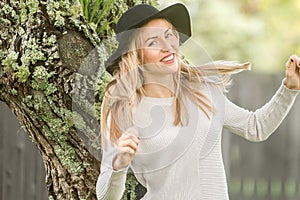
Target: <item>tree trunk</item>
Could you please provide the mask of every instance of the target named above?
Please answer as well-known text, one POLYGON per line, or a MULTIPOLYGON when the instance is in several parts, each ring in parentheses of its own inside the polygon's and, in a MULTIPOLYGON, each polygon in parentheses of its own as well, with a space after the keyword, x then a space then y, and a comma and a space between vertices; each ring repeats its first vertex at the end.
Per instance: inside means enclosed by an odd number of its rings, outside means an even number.
MULTIPOLYGON (((96 199, 95 188, 96 181, 99 174, 100 162, 99 114, 99 108, 101 104, 101 95, 110 77, 105 71, 103 63, 108 54, 108 50, 103 39, 112 35, 106 27, 99 36, 88 24, 86 18, 82 16, 81 8, 77 1, 47 0, 30 0, 18 1, 0 0, 0 52, 0 100, 7 104, 38 148, 44 161, 49 199, 96 199)), ((121 3, 115 1, 105 15, 101 15, 106 21, 118 17, 123 10, 135 3, 128 1, 121 3)), ((128 184, 135 187, 137 181, 130 176, 128 184)), ((134 195, 132 189, 128 189, 125 197, 134 195)), ((105 0, 99 6, 99 11, 104 6, 105 0)))

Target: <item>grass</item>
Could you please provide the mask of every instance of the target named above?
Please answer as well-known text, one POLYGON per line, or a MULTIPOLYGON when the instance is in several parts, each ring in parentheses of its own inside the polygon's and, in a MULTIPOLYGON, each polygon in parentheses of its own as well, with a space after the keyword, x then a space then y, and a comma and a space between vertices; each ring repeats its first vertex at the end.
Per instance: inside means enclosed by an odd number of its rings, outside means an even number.
POLYGON ((99 34, 108 29, 110 29, 109 28, 111 24, 116 22, 117 18, 107 19, 107 16, 110 16, 111 8, 112 10, 113 4, 116 2, 113 0, 79 0, 80 3, 82 8, 83 13, 89 24, 94 27, 98 34, 99 34))

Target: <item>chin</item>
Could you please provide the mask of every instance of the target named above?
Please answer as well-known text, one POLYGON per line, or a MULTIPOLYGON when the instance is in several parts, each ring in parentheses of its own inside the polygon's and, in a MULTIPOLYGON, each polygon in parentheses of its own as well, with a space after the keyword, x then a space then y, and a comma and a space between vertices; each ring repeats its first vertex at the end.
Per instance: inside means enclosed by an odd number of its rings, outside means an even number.
POLYGON ((175 62, 173 65, 169 66, 165 66, 166 71, 168 71, 170 73, 174 73, 178 72, 179 69, 178 62, 175 62))
POLYGON ((179 68, 179 64, 178 61, 177 61, 172 64, 165 65, 165 64, 160 63, 154 64, 150 64, 144 65, 144 72, 155 74, 159 74, 163 75, 172 74, 178 72, 179 68))

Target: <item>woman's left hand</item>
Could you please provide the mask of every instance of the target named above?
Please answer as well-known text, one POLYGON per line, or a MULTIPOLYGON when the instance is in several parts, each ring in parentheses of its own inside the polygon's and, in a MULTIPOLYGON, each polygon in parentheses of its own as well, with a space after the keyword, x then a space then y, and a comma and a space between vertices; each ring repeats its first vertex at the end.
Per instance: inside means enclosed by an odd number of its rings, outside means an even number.
POLYGON ((285 83, 284 83, 287 88, 295 90, 300 90, 300 58, 296 55, 292 55, 289 59, 286 64, 286 78, 285 83))

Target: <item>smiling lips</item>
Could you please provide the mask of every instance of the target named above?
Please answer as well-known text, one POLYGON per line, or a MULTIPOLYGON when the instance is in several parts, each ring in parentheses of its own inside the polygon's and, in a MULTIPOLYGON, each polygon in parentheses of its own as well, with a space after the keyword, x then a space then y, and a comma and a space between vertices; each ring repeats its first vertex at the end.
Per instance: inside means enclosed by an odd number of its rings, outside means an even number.
POLYGON ((168 64, 170 64, 174 62, 175 61, 175 57, 174 53, 168 55, 162 59, 161 58, 161 62, 168 64))

